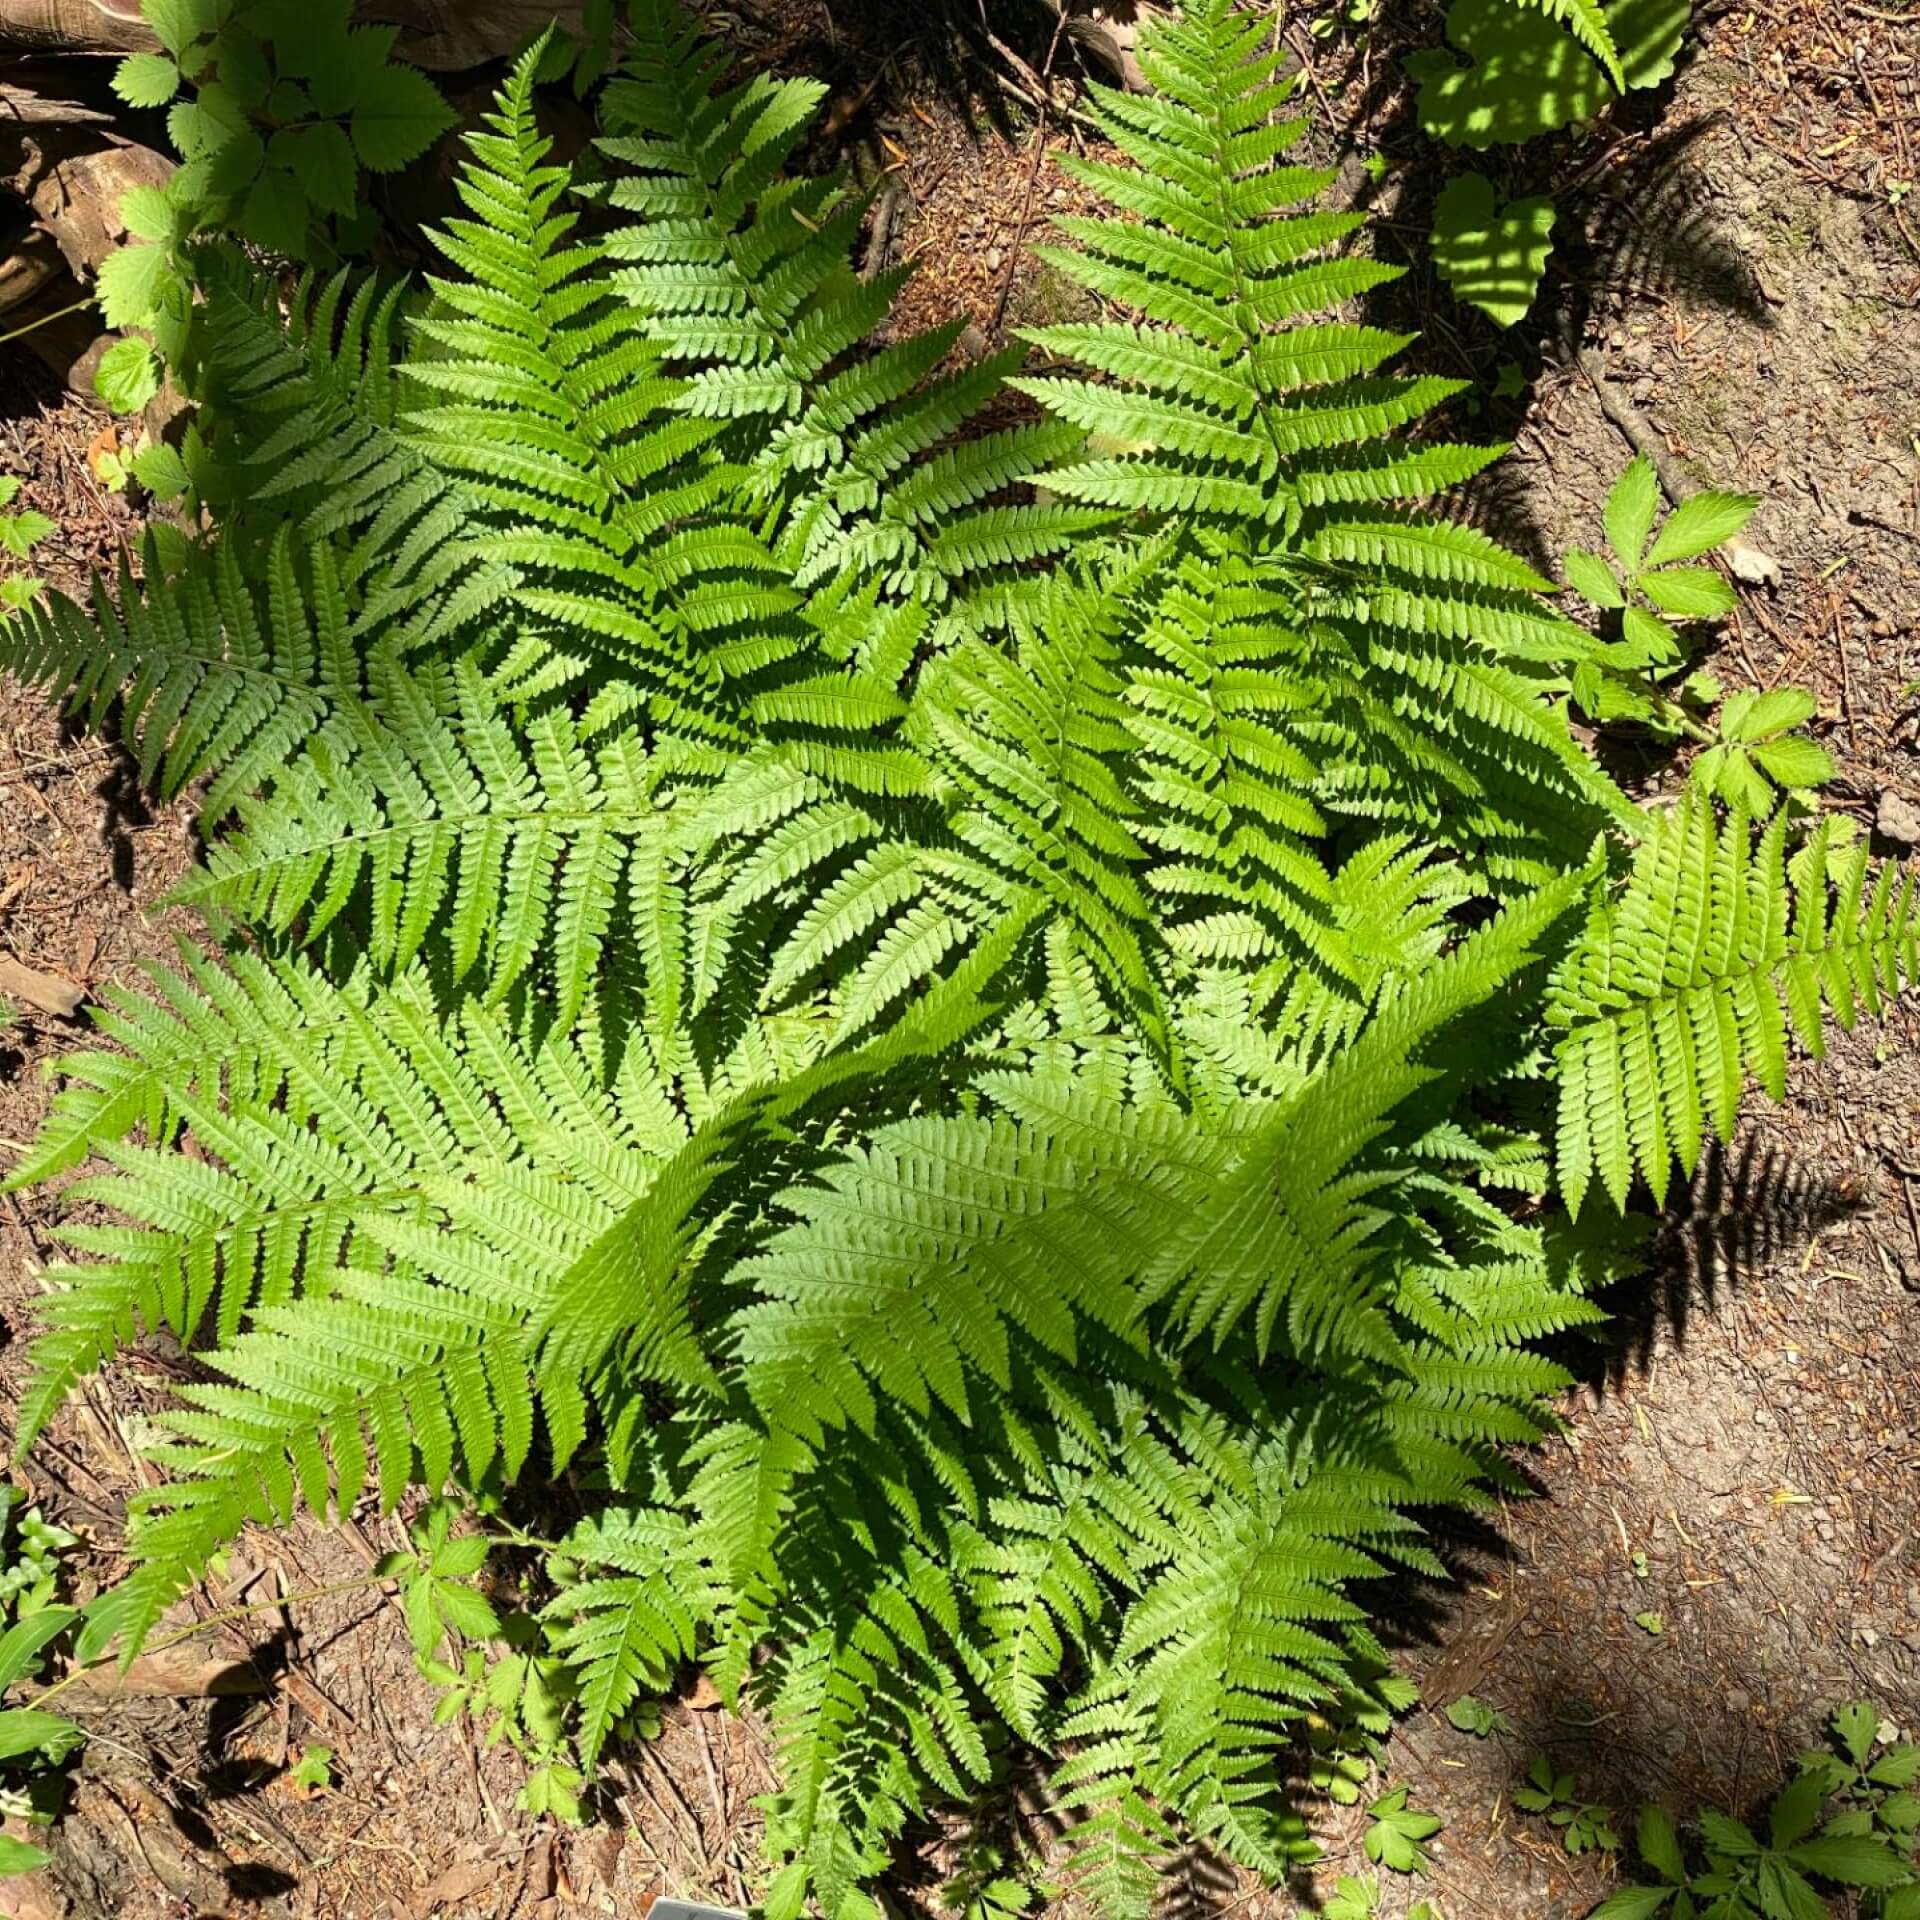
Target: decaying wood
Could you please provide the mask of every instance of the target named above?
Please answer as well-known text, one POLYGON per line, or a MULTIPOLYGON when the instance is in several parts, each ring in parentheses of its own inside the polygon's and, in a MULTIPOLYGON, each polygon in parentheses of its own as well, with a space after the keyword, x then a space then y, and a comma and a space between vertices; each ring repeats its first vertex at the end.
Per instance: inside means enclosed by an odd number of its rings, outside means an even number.
POLYGON ((0 82, 0 126, 49 123, 66 124, 110 124, 117 118, 115 114, 99 106, 64 97, 53 91, 41 91, 28 83, 0 82))
POLYGON ((1081 52, 1132 92, 1146 92, 1152 90, 1135 56, 1142 27, 1164 11, 1149 0, 1047 0, 1056 12, 1064 12, 1064 34, 1081 52))
MULTIPOLYGON (((66 281, 67 275, 65 261, 51 234, 36 230, 23 237, 10 255, 0 261, 0 314, 6 314, 35 297, 56 280, 66 281)), ((69 296, 70 300, 79 297, 77 288, 69 296)))
POLYGON ((121 53, 156 50, 159 42, 141 16, 138 0, 0 0, 0 45, 53 52, 121 53))
MULTIPOLYGON (((356 12, 362 22, 394 25, 400 29, 399 53, 418 65, 438 71, 456 71, 515 53, 554 20, 573 32, 582 30, 583 0, 367 0, 356 12)), ((43 51, 109 53, 157 50, 159 43, 140 15, 137 0, 0 0, 0 46, 43 51)))
POLYGON ((243 1658, 209 1657, 203 1649, 183 1646, 139 1656, 124 1671, 112 1663, 88 1669, 64 1684, 64 1694, 79 1712, 90 1702, 134 1698, 206 1698, 259 1694, 270 1690, 270 1682, 258 1668, 243 1658))
POLYGON ((173 172, 173 163, 152 150, 92 128, 41 126, 10 132, 0 126, 0 186, 26 202, 37 224, 53 236, 73 273, 88 282, 102 260, 121 245, 127 235, 119 213, 122 197, 133 187, 163 185, 173 172))
POLYGON ((9 957, 0 956, 0 994, 25 1003, 37 1009, 69 1020, 77 1018, 86 1000, 85 990, 57 977, 27 966, 9 957))

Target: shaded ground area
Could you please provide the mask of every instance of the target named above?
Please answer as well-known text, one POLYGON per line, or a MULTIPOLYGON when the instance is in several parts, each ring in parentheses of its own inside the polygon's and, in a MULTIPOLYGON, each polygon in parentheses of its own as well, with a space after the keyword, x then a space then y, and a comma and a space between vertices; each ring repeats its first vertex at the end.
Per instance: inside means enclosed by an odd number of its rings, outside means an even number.
MULTIPOLYGON (((1572 1920, 1605 1893, 1607 1866, 1567 1858, 1509 1796, 1540 1750, 1601 1801, 1742 1804, 1766 1795, 1834 1700, 1871 1695, 1909 1733, 1920 1719, 1920 1220, 1920 1026, 1908 1008, 1801 1072, 1790 1108, 1759 1115, 1668 1237, 1658 1278, 1622 1301, 1618 1343, 1580 1353, 1566 1437, 1524 1461, 1540 1497, 1503 1506, 1460 1555, 1465 1588, 1431 1597, 1407 1652, 1430 1703, 1393 1737, 1384 1771, 1447 1820, 1428 1887, 1389 1886, 1384 1914, 1432 1896, 1449 1919, 1572 1920), (1476 1742, 1440 1713, 1468 1692, 1505 1714, 1514 1732, 1476 1742)), ((1779 583, 1748 595, 1714 666, 1731 688, 1800 680, 1817 688, 1843 806, 1869 827, 1888 793, 1920 803, 1910 688, 1920 669, 1920 202, 1895 194, 1920 161, 1920 88, 1911 33, 1879 10, 1828 3, 1722 11, 1681 80, 1617 129, 1523 156, 1506 186, 1569 182, 1545 315, 1502 338, 1414 267, 1389 310, 1427 328, 1426 363, 1477 382, 1463 429, 1519 439, 1480 511, 1542 557, 1596 538, 1599 502, 1629 451, 1575 349, 1698 478, 1767 495, 1753 536, 1781 565, 1779 583)), ((519 1762, 433 1720, 396 1605, 370 1584, 309 1601, 298 1595, 364 1580, 398 1522, 248 1539, 196 1610, 257 1609, 176 1670, 203 1685, 209 1659, 247 1692, 88 1703, 93 1739, 59 1841, 59 1882, 79 1919, 230 1913, 364 1920, 445 1914, 504 1920, 641 1912, 654 1892, 742 1900, 769 1774, 761 1735, 694 1700, 668 1708, 662 1738, 612 1770, 596 1826, 572 1834, 514 1812, 519 1762), (310 1742, 334 1750, 333 1787, 305 1794, 288 1766, 310 1742)), ((937 61, 924 18, 783 4, 715 19, 752 59, 831 78, 829 140, 885 179, 868 263, 920 262, 901 325, 966 318, 958 353, 986 352, 1019 323, 1067 317, 1070 292, 1022 249, 1046 216, 1078 207, 1057 155, 1086 136, 1064 85, 1080 55, 1026 18, 937 61)), ((192 854, 181 811, 143 808, 118 756, 65 735, 34 695, 0 688, 0 948, 93 991, 170 951, 173 921, 153 912, 192 854)), ((1424 10, 1387 5, 1364 44, 1302 12, 1275 27, 1307 59, 1321 149, 1381 213, 1380 248, 1411 259, 1438 180, 1395 84, 1394 43, 1431 26, 1424 10)), ((110 1580, 147 1422, 191 1358, 151 1342, 72 1404, 20 1480, 84 1540, 83 1581, 110 1580)), ((62 531, 38 558, 57 585, 113 560, 130 521, 85 468, 95 421, 0 353, 0 454, 62 531)), ((44 1194, 0 1202, 0 1394, 15 1394, 55 1202, 44 1194)), ((1291 1895, 1267 1895, 1196 1862, 1172 1891, 1183 1908, 1280 1920, 1359 1866, 1360 1815, 1329 1814, 1327 1871, 1291 1895)), ((0 1142, 28 1140, 45 1105, 39 1069, 75 1032, 35 1015, 3 1039, 0 1142)), ((61 1911, 44 1889, 15 1900, 21 1915, 61 1911)))

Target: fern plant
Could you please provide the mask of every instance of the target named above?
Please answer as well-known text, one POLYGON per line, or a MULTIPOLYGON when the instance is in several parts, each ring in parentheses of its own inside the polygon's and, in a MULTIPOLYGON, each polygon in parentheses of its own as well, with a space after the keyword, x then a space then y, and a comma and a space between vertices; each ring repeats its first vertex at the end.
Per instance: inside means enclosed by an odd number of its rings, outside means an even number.
POLYGON ((1388 271, 1341 249, 1353 217, 1295 210, 1331 181, 1297 164, 1260 26, 1209 0, 1150 40, 1154 96, 1097 99, 1119 161, 1082 165, 1114 217, 1066 224, 1057 260, 1110 306, 1106 319, 1034 334, 1031 368, 942 373, 949 334, 865 347, 892 293, 846 271, 862 203, 841 180, 786 173, 819 90, 726 73, 684 19, 640 0, 591 178, 556 163, 538 125, 533 48, 471 141, 443 271, 421 290, 341 278, 281 293, 210 251, 179 372, 196 396, 199 535, 77 606, 57 599, 5 629, 5 661, 125 740, 157 786, 200 792, 205 864, 184 886, 223 938, 109 1005, 14 1185, 96 1161, 46 1311, 19 1440, 43 1432, 71 1385, 145 1327, 203 1339, 211 1377, 183 1389, 130 1535, 134 1571, 88 1609, 82 1651, 133 1645, 241 1528, 454 1486, 487 1496, 583 1462, 603 1496, 555 1554, 545 1623, 585 1768, 689 1660, 771 1715, 782 1785, 769 1810, 767 1912, 858 1918, 899 1834, 934 1802, 992 1784, 1016 1741, 1050 1754, 1077 1885, 1113 1913, 1143 1912, 1160 1858, 1194 1836, 1276 1877, 1313 1847, 1286 1789, 1289 1742, 1405 1705, 1359 1584, 1395 1566, 1441 1576, 1418 1512, 1485 1498, 1565 1377, 1533 1343, 1595 1319, 1634 1237, 1577 1199, 1693 1151, 1682 1092, 1723 1118, 1738 1060, 1776 1063, 1762 986, 1782 981, 1804 1038, 1910 970, 1912 893, 1818 836, 1794 856, 1799 918, 1782 930, 1790 824, 1643 814, 1591 760, 1566 718, 1571 679, 1598 647, 1514 555, 1420 503, 1495 457, 1430 432, 1451 383, 1381 370, 1412 342, 1327 314, 1388 271), (1009 383, 1045 417, 989 432, 971 423, 1009 383), (1735 1042, 1712 1060, 1685 1037, 1731 1008, 1735 1042))

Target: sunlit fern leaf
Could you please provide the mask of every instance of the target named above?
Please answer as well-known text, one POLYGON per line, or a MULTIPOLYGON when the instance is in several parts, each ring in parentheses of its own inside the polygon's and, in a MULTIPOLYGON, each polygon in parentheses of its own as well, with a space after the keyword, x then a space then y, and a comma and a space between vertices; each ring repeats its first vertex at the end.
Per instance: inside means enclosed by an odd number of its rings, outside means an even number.
POLYGON ((1691 794, 1648 833, 1623 894, 1595 907, 1581 940, 1557 970, 1548 1006, 1559 1085, 1556 1175, 1570 1210, 1577 1212, 1596 1178, 1619 1209, 1625 1206, 1636 1172, 1662 1200, 1675 1159, 1691 1175, 1709 1133, 1729 1141, 1749 1072, 1775 1100, 1783 1098, 1791 1042, 1819 1055, 1828 1015, 1850 1028, 1860 1009, 1877 1014, 1920 970, 1920 919, 1913 876, 1884 865, 1876 873, 1863 842, 1840 844, 1825 821, 1790 863, 1784 809, 1755 837, 1743 816, 1717 824, 1708 803, 1691 794))
POLYGON ((97 726, 118 700, 122 736, 135 752, 141 777, 170 795, 207 767, 219 768, 204 804, 216 820, 234 798, 273 773, 324 720, 334 699, 356 684, 329 684, 333 672, 354 670, 337 642, 341 603, 330 561, 320 549, 311 556, 319 633, 295 577, 291 539, 284 535, 274 545, 267 596, 257 597, 228 548, 210 557, 190 552, 178 574, 166 576, 157 552, 149 550, 147 583, 138 584, 123 563, 117 604, 99 587, 87 612, 59 595, 26 609, 0 629, 0 663, 29 683, 49 685, 67 707, 97 726))

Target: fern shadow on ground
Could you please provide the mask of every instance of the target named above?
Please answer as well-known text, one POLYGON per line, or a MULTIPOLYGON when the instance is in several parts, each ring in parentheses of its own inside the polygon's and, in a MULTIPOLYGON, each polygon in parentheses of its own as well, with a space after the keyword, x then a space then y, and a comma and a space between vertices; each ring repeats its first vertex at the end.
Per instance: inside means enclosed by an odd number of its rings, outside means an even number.
POLYGON ((1769 1268, 1803 1249, 1817 1232, 1857 1211, 1865 1198, 1858 1184, 1847 1176, 1829 1177, 1748 1133, 1735 1151, 1714 1144, 1704 1155, 1689 1190, 1674 1196, 1651 1248, 1653 1256, 1642 1275, 1617 1287, 1605 1302, 1612 1316, 1603 1339, 1558 1356, 1596 1391, 1618 1389, 1631 1374, 1648 1368, 1662 1336, 1682 1345, 1696 1316, 1710 1315, 1769 1268))

